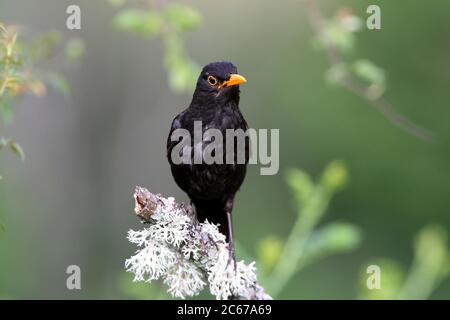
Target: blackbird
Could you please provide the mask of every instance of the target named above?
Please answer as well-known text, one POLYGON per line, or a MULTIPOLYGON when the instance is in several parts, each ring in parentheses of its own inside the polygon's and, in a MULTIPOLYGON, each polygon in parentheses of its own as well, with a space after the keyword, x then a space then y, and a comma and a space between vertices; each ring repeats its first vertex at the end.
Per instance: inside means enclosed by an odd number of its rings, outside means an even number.
MULTIPOLYGON (((189 196, 198 220, 202 223, 206 220, 219 225, 219 229, 226 237, 230 251, 230 258, 235 261, 232 222, 232 213, 234 198, 245 177, 249 156, 249 143, 248 136, 245 136, 245 147, 238 149, 237 137, 233 138, 233 147, 226 148, 226 129, 241 129, 245 132, 248 126, 239 108, 240 91, 239 85, 245 83, 246 79, 237 73, 237 68, 230 62, 213 62, 204 67, 198 79, 191 103, 187 108, 175 117, 172 123, 167 143, 167 154, 173 177, 178 186, 189 196), (177 129, 185 129, 194 137, 194 121, 201 121, 203 134, 207 129, 218 129, 222 134, 222 141, 218 141, 223 148, 223 161, 210 164, 204 163, 187 163, 175 164, 171 156, 173 147, 180 141, 172 141, 172 133, 177 129), (234 151, 234 159, 232 163, 226 161, 226 155, 234 151), (244 161, 236 161, 239 152, 244 152, 244 161)), ((202 138, 200 149, 203 153, 204 148, 214 140, 202 138)), ((198 150, 192 141, 190 150, 184 149, 179 153, 190 152, 189 157, 193 157, 192 150, 198 150)))

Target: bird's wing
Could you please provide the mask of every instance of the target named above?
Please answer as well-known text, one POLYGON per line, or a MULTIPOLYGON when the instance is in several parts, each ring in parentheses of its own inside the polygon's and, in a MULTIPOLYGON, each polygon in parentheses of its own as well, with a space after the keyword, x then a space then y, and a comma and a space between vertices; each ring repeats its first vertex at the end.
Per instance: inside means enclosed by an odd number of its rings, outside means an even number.
POLYGON ((167 139, 167 147, 166 145, 167 151, 167 157, 170 163, 171 163, 171 154, 173 147, 180 141, 172 141, 171 136, 172 138, 172 133, 177 129, 181 128, 181 119, 184 113, 183 111, 182 113, 178 114, 173 120, 171 125, 170 132, 167 139))

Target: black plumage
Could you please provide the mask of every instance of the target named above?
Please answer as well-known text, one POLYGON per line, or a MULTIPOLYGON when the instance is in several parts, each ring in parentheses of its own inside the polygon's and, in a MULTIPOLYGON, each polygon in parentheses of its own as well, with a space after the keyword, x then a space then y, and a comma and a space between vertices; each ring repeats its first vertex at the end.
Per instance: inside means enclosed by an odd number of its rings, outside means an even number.
MULTIPOLYGON (((191 103, 188 107, 174 118, 167 143, 167 154, 173 176, 179 187, 187 193, 194 207, 198 219, 201 223, 206 220, 220 225, 219 230, 225 235, 230 243, 230 250, 234 250, 231 220, 231 215, 235 195, 244 180, 249 156, 249 148, 248 137, 245 138, 245 146, 242 150, 238 150, 237 138, 234 144, 234 150, 235 160, 233 164, 226 164, 226 154, 232 150, 226 150, 225 144, 226 129, 238 129, 247 130, 247 124, 239 109, 239 84, 246 82, 245 78, 237 74, 237 68, 230 62, 215 62, 204 67, 199 77, 191 103), (172 149, 179 141, 172 141, 171 136, 175 129, 186 129, 194 137, 194 121, 202 121, 202 131, 213 128, 221 131, 223 136, 223 163, 205 164, 174 164, 171 158, 172 149), (237 163, 238 152, 244 152, 245 163, 237 163)), ((205 139, 201 142, 203 149, 212 141, 205 139)))

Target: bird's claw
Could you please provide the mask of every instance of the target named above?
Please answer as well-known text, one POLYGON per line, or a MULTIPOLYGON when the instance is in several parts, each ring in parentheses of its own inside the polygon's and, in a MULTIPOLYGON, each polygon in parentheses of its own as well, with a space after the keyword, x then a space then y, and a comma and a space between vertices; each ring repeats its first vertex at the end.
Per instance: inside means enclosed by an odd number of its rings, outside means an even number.
POLYGON ((218 245, 214 239, 210 234, 201 234, 200 241, 200 250, 204 253, 206 254, 207 252, 207 248, 212 247, 214 247, 217 252, 219 250, 219 246, 218 245))
POLYGON ((234 272, 236 272, 237 268, 237 266, 235 254, 235 249, 233 244, 231 243, 228 244, 229 255, 227 265, 227 269, 231 262, 232 264, 233 262, 234 272))

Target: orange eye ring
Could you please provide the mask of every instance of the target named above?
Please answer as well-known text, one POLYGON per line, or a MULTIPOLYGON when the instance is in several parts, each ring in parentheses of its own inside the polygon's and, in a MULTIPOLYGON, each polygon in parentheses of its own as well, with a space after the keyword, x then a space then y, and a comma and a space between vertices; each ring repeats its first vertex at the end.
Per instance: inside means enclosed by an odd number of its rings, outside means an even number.
POLYGON ((212 76, 208 76, 207 80, 210 85, 213 86, 217 85, 218 81, 215 77, 212 76))

